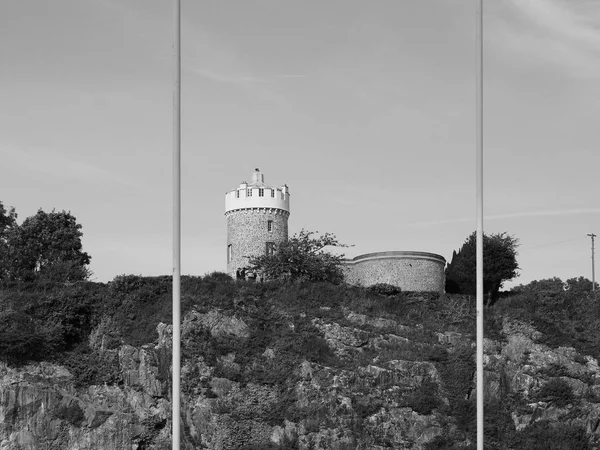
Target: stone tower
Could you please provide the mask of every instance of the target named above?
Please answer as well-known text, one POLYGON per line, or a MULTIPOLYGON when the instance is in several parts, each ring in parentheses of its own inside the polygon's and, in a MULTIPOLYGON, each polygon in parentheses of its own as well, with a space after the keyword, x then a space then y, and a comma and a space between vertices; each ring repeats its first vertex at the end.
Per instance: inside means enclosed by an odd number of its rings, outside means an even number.
POLYGON ((227 246, 227 273, 234 277, 237 268, 247 267, 250 257, 272 252, 274 244, 280 243, 288 238, 288 218, 290 214, 289 203, 289 194, 287 184, 280 188, 271 187, 264 182, 264 176, 257 168, 253 174, 251 183, 243 181, 239 187, 226 193, 227 246))

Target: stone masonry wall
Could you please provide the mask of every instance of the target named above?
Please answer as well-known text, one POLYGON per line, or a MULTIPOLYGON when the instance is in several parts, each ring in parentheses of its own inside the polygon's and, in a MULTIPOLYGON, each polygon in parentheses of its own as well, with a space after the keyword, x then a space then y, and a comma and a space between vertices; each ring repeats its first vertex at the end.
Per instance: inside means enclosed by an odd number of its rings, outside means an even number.
POLYGON ((273 208, 255 208, 253 209, 234 210, 226 213, 227 223, 227 248, 232 244, 232 258, 227 265, 227 273, 234 277, 237 268, 248 266, 249 257, 265 254, 267 242, 280 243, 288 238, 288 222, 289 212, 273 208), (272 220, 272 231, 268 231, 268 220, 272 220))
MULTIPOLYGON (((375 254, 371 257, 360 256, 351 261, 348 261, 344 268, 347 283, 355 285, 368 286, 379 283, 391 284, 399 287, 404 291, 424 291, 445 292, 445 261, 442 257, 434 258, 425 256, 411 255, 406 251, 407 255, 391 255, 387 257, 375 254)), ((402 252, 389 252, 393 254, 402 252)))

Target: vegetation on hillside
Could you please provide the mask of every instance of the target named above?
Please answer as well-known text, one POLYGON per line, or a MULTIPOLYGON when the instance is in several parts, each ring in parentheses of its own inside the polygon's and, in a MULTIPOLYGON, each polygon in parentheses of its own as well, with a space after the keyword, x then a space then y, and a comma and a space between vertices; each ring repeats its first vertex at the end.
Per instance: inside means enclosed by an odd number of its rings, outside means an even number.
MULTIPOLYGON (((194 311, 201 314, 216 310, 243 320, 251 329, 249 338, 230 336, 216 337, 207 332, 196 330, 182 336, 182 362, 202 359, 215 368, 214 375, 246 385, 250 383, 275 387, 280 393, 280 405, 271 411, 267 421, 293 420, 309 412, 294 409, 290 390, 302 360, 337 369, 352 370, 373 363, 376 356, 380 365, 391 359, 434 362, 445 380, 450 398, 460 399, 469 391, 473 369, 473 351, 468 344, 462 352, 452 353, 438 341, 437 330, 451 330, 467 334, 474 326, 473 311, 465 298, 446 299, 439 294, 395 293, 390 289, 368 289, 328 283, 236 283, 227 274, 215 273, 202 277, 182 277, 182 314, 194 311), (371 317, 391 319, 407 327, 405 333, 406 342, 399 346, 361 352, 343 358, 336 356, 312 320, 317 319, 357 328, 345 318, 348 310, 371 317), (235 351, 237 368, 233 368, 223 360, 223 356, 235 351), (279 356, 274 361, 260 356, 269 347, 279 356)), ((127 344, 139 346, 156 340, 156 327, 160 322, 171 323, 171 277, 141 277, 129 275, 117 277, 108 284, 85 282, 70 286, 59 283, 12 283, 0 291, 0 309, 6 312, 0 321, 0 358, 14 366, 33 360, 53 361, 65 365, 76 376, 79 385, 123 383, 117 362, 110 359, 110 352, 101 352, 90 346, 90 333, 96 327, 103 327, 106 348, 127 344)), ((426 386, 406 395, 404 402, 424 415, 443 406, 439 394, 426 386)), ((366 398, 359 402, 362 414, 370 415, 382 405, 368 403, 366 398)), ((383 333, 386 329, 374 329, 366 324, 361 327, 366 332, 383 333)))
POLYGON ((558 278, 534 281, 526 285, 517 286, 507 293, 503 293, 500 299, 494 306, 486 311, 488 328, 486 334, 497 337, 503 318, 510 318, 517 319, 526 323, 531 323, 535 329, 542 333, 539 341, 553 348, 560 347, 572 347, 584 355, 590 355, 600 360, 600 336, 595 330, 600 329, 600 291, 591 291, 592 282, 583 277, 569 279, 565 282, 558 278))
MULTIPOLYGON (((291 421, 310 412, 294 409, 290 390, 300 362, 307 361, 336 369, 353 370, 374 363, 381 364, 390 359, 434 362, 442 379, 443 395, 450 401, 445 405, 436 387, 425 380, 421 388, 403 395, 402 403, 423 415, 436 410, 444 411, 456 425, 455 431, 431 442, 428 448, 453 448, 454 443, 475 438, 475 404, 465 396, 473 390, 474 350, 468 343, 475 327, 474 301, 470 296, 398 292, 387 289, 368 289, 322 282, 262 283, 235 282, 226 274, 214 273, 201 277, 182 277, 182 314, 194 311, 201 314, 214 310, 237 317, 249 325, 250 337, 220 336, 197 330, 182 336, 182 361, 202 359, 215 368, 214 376, 230 379, 244 385, 250 383, 274 387, 280 391, 280 402, 263 417, 268 423, 279 423, 284 417, 291 421), (367 350, 343 358, 334 353, 312 320, 318 319, 344 326, 358 327, 346 319, 348 311, 368 316, 392 320, 404 328, 406 343, 375 352, 367 350), (451 349, 439 342, 439 331, 453 331, 465 336, 467 345, 451 349), (275 361, 261 357, 266 348, 273 349, 279 357, 275 361), (233 351, 236 355, 236 366, 228 365, 223 357, 233 351)), ((102 327, 108 349, 124 344, 139 346, 156 340, 156 327, 159 322, 171 323, 171 277, 144 277, 123 274, 107 284, 84 282, 69 286, 63 283, 41 282, 34 283, 14 282, 5 285, 0 294, 0 358, 13 366, 32 360, 48 360, 64 364, 77 378, 79 385, 123 383, 118 364, 110 355, 90 346, 90 333, 97 327, 102 327)), ((542 341, 551 346, 572 346, 582 353, 600 358, 600 339, 594 331, 600 326, 600 314, 597 298, 583 290, 587 286, 586 279, 569 280, 569 290, 555 280, 531 283, 503 296, 494 307, 486 310, 486 336, 501 340, 502 319, 511 317, 530 322, 543 333, 542 341)), ((517 433, 509 414, 525 401, 507 394, 503 399, 486 405, 486 440, 491 448, 523 448, 540 441, 549 449, 558 448, 566 442, 587 442, 580 430, 561 425, 558 429, 542 422, 517 433)), ((554 380, 540 391, 539 398, 563 404, 571 400, 569 388, 554 380)), ((382 406, 357 397, 355 403, 366 417, 382 406)), ((360 327, 366 332, 383 333, 365 324, 360 327)))

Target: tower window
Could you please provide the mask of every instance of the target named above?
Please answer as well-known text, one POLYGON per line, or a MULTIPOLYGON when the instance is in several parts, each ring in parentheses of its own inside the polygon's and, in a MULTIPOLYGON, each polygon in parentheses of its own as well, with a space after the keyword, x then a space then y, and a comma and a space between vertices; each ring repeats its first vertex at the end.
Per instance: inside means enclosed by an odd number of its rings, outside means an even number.
POLYGON ((264 195, 264 190, 263 188, 259 188, 259 197, 263 197, 264 195))
POLYGON ((274 199, 275 195, 275 190, 273 189, 271 189, 271 197, 273 197, 274 199))
POLYGON ((238 189, 236 192, 236 198, 239 198, 240 194, 240 192, 238 189))
POLYGON ((252 195, 252 189, 247 189, 247 197, 251 197, 252 195))
POLYGON ((272 220, 268 220, 267 225, 268 225, 267 227, 269 232, 271 232, 273 227, 272 228, 273 222, 272 220))
POLYGON ((232 259, 232 244, 229 244, 227 248, 227 262, 230 263, 231 263, 232 259))
POLYGON ((272 242, 266 242, 266 255, 269 256, 273 255, 274 253, 274 243, 272 242))

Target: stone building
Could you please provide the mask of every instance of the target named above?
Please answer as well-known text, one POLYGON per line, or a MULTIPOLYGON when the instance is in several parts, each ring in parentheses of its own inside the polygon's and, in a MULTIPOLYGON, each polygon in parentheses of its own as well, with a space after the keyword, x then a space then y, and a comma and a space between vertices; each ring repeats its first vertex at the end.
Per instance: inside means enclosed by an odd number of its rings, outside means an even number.
MULTIPOLYGON (((287 185, 277 188, 267 185, 264 181, 264 175, 256 168, 250 183, 244 181, 235 189, 226 193, 227 245, 227 273, 234 278, 237 268, 248 267, 250 257, 257 256, 274 251, 274 246, 288 238, 288 220, 290 213, 290 196, 287 185)), ((399 287, 404 291, 428 291, 445 292, 445 259, 438 254, 410 251, 387 251, 360 255, 344 262, 343 268, 346 282, 353 285, 368 286, 379 283, 391 284, 399 287)))
POLYGON ((250 257, 272 252, 275 244, 285 241, 288 237, 288 218, 290 214, 290 196, 287 185, 277 188, 264 183, 264 174, 257 168, 252 175, 251 182, 244 181, 235 189, 226 193, 227 247, 227 273, 234 277, 237 268, 248 267, 250 257))

